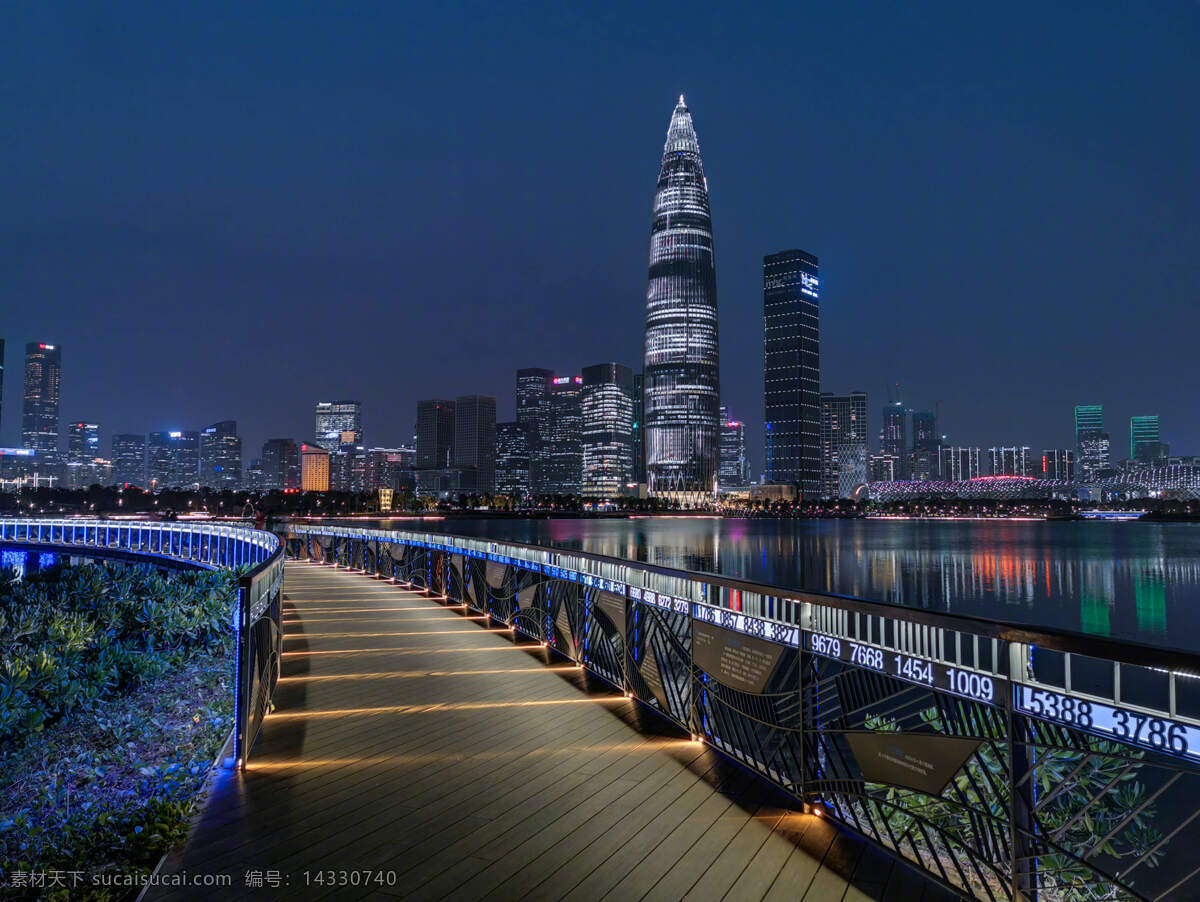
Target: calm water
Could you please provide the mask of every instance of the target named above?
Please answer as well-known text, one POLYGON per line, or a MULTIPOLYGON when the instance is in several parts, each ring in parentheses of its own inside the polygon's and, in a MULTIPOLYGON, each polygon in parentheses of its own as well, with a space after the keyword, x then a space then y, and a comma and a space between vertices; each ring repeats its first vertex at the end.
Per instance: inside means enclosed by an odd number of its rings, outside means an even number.
MULTIPOLYGON (((1200 651, 1200 524, 1166 523, 862 520, 816 520, 812 521, 642 518, 623 520, 458 520, 426 522, 428 530, 576 549, 679 568, 720 573, 774 585, 844 594, 880 601, 1129 639, 1200 651)), ((392 521, 392 528, 421 528, 409 521, 392 521)))

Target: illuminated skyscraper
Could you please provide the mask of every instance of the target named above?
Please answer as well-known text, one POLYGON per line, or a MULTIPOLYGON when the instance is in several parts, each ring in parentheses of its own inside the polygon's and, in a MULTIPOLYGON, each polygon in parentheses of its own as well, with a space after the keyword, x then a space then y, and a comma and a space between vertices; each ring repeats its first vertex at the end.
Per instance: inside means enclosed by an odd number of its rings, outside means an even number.
POLYGON ((821 415, 819 369, 819 286, 817 257, 800 250, 791 250, 763 257, 764 375, 766 478, 769 483, 798 485, 805 499, 820 497, 822 490, 821 415))
POLYGON ((148 463, 148 476, 155 489, 195 489, 199 480, 199 433, 194 431, 150 432, 147 443, 148 463))
POLYGON ((112 436, 110 456, 113 464, 114 483, 119 486, 129 485, 141 487, 146 486, 145 436, 140 434, 117 434, 112 436))
POLYGON ((552 403, 552 418, 549 448, 546 459, 543 491, 548 494, 565 495, 578 494, 581 488, 582 468, 582 419, 581 404, 582 376, 553 378, 551 399, 552 403))
POLYGON ((221 421, 205 429, 200 435, 200 481, 202 486, 218 489, 234 489, 241 487, 242 475, 242 442, 237 433, 236 421, 221 421))
POLYGON ((726 407, 722 405, 720 409, 721 431, 721 439, 719 481, 722 490, 747 487, 750 482, 750 464, 746 453, 745 426, 741 421, 729 418, 726 407))
POLYGON ((866 480, 865 475, 867 439, 867 393, 860 391, 854 391, 847 395, 821 394, 821 441, 822 449, 823 493, 824 497, 835 498, 841 496, 841 454, 848 449, 854 471, 852 490, 866 480), (863 453, 858 454, 855 449, 860 447, 863 453))
POLYGON ((618 496, 622 487, 633 480, 633 374, 631 368, 617 363, 606 363, 583 368, 580 405, 582 429, 581 460, 581 493, 586 497, 613 498, 618 496))
POLYGON ((329 491, 331 486, 330 452, 323 448, 303 442, 300 447, 301 473, 301 489, 306 492, 320 492, 329 491))
POLYGON ((898 461, 895 479, 907 479, 909 475, 906 466, 909 448, 908 443, 908 423, 910 412, 900 401, 886 405, 882 413, 882 425, 880 431, 880 445, 881 453, 894 456, 898 461))
POLYGON ((715 491, 719 459, 719 367, 715 265, 707 184, 690 112, 682 95, 672 114, 663 153, 653 206, 646 305, 644 388, 645 451, 649 490, 656 494, 680 492, 697 500, 715 491))
POLYGON ((640 483, 646 483, 645 431, 644 414, 644 378, 642 373, 636 373, 633 378, 633 482, 640 483))
POLYGON ((518 421, 500 422, 496 427, 496 491, 519 502, 529 498, 531 493, 530 478, 530 451, 532 426, 518 421))
POLYGON ((363 437, 361 417, 361 402, 357 401, 343 400, 339 401, 317 402, 315 410, 315 445, 335 453, 342 444, 355 446, 363 444, 363 437))
POLYGON ((1109 436, 1104 430, 1103 409, 1102 405, 1081 405, 1075 407, 1074 412, 1076 443, 1076 462, 1078 478, 1084 481, 1092 480, 1099 472, 1110 469, 1111 465, 1109 436))
POLYGON ((82 422, 68 424, 68 436, 66 460, 63 470, 63 484, 69 487, 86 487, 101 480, 94 462, 101 457, 98 424, 82 422))
POLYGON ((1032 476, 1032 460, 1029 447, 1014 446, 1012 447, 995 447, 988 449, 988 467, 990 475, 999 476, 1032 476))
POLYGON ((1160 424, 1158 415, 1131 416, 1130 423, 1130 459, 1137 460, 1151 460, 1166 456, 1167 450, 1161 440, 1160 424))
POLYGON ((24 380, 24 399, 22 423, 22 447, 37 449, 39 459, 44 455, 51 463, 57 459, 60 428, 59 409, 61 374, 61 347, 51 344, 35 342, 26 345, 24 380))
POLYGON ((554 375, 553 371, 541 368, 524 368, 516 372, 516 421, 527 428, 530 490, 535 494, 543 494, 547 477, 552 419, 552 403, 551 398, 554 375))

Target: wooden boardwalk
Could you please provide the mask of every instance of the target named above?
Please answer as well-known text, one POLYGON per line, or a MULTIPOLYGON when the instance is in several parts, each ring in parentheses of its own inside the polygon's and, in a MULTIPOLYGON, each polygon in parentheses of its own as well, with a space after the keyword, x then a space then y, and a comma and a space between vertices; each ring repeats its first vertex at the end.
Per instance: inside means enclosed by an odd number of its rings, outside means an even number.
POLYGON ((168 857, 163 874, 229 874, 233 885, 217 889, 151 887, 145 899, 318 898, 665 900, 942 900, 953 896, 821 818, 795 813, 775 790, 570 665, 552 662, 540 644, 515 645, 507 631, 489 629, 483 621, 391 584, 313 564, 288 564, 284 661, 275 712, 267 718, 245 775, 223 772, 185 847, 168 857), (332 884, 313 884, 317 872, 393 871, 393 885, 345 886, 337 873, 332 884))

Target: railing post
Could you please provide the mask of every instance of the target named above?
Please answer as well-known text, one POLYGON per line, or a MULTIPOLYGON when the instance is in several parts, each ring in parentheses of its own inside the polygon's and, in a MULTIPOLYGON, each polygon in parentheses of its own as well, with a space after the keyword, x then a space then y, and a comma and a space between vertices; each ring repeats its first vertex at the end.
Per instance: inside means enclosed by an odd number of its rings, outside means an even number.
POLYGON ((1010 868, 1012 898, 1024 902, 1035 902, 1037 897, 1036 860, 1031 839, 1034 829, 1034 807, 1033 792, 1035 777, 1031 772, 1033 762, 1029 753, 1030 745, 1025 734, 1026 722, 1017 711, 1017 695, 1021 690, 1020 680, 1026 676, 1025 646, 1019 643, 1009 643, 1008 650, 1011 692, 1005 718, 1008 746, 1009 814, 1011 859, 1010 868), (1028 773, 1029 779, 1018 785, 1028 773))

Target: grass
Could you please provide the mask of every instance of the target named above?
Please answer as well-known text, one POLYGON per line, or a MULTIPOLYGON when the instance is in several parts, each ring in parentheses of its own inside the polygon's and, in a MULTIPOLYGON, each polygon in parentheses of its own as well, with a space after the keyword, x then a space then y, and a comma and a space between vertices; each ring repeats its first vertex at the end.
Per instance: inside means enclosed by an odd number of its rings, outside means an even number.
POLYGON ((99 705, 71 713, 14 748, 0 750, 0 846, 6 897, 55 899, 123 899, 135 897, 138 889, 91 885, 94 877, 102 873, 131 883, 150 873, 163 853, 183 839, 203 797, 212 763, 233 727, 233 649, 227 644, 213 648, 197 648, 173 669, 99 705), (46 873, 65 871, 67 887, 15 889, 20 873, 46 873), (77 875, 86 885, 71 886, 77 875))

